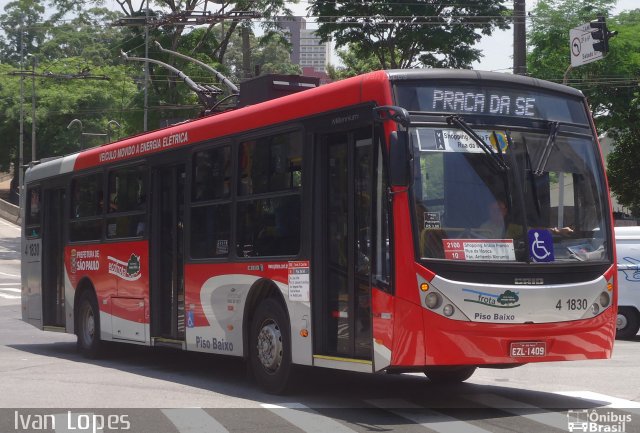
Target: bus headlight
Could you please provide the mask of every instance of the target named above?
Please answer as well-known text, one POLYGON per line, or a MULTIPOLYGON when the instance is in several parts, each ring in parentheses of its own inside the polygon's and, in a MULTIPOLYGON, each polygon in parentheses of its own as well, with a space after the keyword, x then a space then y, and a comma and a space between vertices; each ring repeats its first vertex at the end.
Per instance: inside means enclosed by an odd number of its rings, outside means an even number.
POLYGON ((594 316, 598 314, 600 310, 600 306, 596 303, 595 303, 591 306, 591 310, 594 316))
POLYGON ((601 306, 604 307, 608 306, 610 302, 610 297, 609 293, 605 292, 602 292, 599 299, 600 303, 601 306))
POLYGON ((441 297, 438 293, 432 292, 428 294, 427 294, 425 298, 425 303, 428 308, 433 309, 438 308, 440 305, 442 301, 441 297))
POLYGON ((443 307, 443 314, 447 317, 449 317, 453 315, 455 311, 454 307, 450 304, 448 304, 443 307))

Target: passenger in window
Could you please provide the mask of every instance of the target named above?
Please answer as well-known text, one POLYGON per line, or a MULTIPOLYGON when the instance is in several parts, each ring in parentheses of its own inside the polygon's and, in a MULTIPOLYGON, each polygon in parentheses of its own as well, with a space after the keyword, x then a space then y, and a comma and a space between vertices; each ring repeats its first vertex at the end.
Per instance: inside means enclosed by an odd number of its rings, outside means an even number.
POLYGON ((104 195, 102 190, 98 191, 98 198, 97 211, 96 215, 98 215, 102 214, 104 203, 104 195))
MULTIPOLYGON (((488 208, 488 219, 477 228, 479 232, 485 239, 514 239, 522 235, 522 225, 508 222, 508 208, 503 200, 498 199, 489 203, 488 208)), ((539 227, 547 229, 554 235, 569 236, 575 231, 570 227, 539 227)))
POLYGON ((240 180, 239 191, 241 195, 253 194, 252 179, 252 150, 255 143, 253 142, 245 142, 241 144, 240 159, 239 163, 240 169, 240 180))
POLYGON ((487 208, 488 214, 488 219, 478 227, 479 230, 483 237, 490 239, 502 239, 505 235, 506 224, 505 219, 507 215, 508 211, 507 207, 502 200, 496 200, 491 202, 490 202, 487 208))
POLYGON ((109 205, 109 212, 114 212, 118 210, 118 197, 117 193, 112 193, 110 194, 109 205))

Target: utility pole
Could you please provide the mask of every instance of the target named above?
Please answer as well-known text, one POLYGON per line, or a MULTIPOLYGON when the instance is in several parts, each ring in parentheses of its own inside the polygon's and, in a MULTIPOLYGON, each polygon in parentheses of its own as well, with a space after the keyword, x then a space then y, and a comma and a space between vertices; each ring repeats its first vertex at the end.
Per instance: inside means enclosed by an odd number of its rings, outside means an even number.
POLYGON ((250 78, 251 74, 251 58, 250 35, 250 29, 246 26, 242 26, 242 41, 243 63, 243 78, 246 79, 250 78))
MULTIPOLYGON (((19 191, 21 202, 22 204, 22 197, 24 181, 23 165, 24 163, 24 107, 24 76, 21 74, 20 81, 20 114, 19 137, 19 161, 17 169, 19 170, 19 191)), ((20 54, 21 52, 20 68, 23 69, 24 57, 24 28, 23 23, 24 17, 22 16, 20 27, 20 54)))
POLYGON ((526 75, 527 72, 526 67, 526 15, 525 0, 514 0, 514 10, 513 15, 514 19, 513 23, 514 29, 514 43, 513 66, 513 74, 526 75))
POLYGON ((35 83, 37 59, 33 55, 33 64, 32 87, 32 132, 31 155, 31 161, 36 161, 36 90, 35 83))

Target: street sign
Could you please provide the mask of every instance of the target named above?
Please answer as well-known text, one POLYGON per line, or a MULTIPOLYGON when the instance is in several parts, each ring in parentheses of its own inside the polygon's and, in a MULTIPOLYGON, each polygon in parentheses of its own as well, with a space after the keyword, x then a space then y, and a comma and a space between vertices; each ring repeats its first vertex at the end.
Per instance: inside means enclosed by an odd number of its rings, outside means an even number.
POLYGON ((580 66, 603 58, 603 52, 594 50, 593 45, 594 41, 593 41, 591 33, 593 30, 589 22, 570 30, 570 38, 571 66, 574 67, 580 66))

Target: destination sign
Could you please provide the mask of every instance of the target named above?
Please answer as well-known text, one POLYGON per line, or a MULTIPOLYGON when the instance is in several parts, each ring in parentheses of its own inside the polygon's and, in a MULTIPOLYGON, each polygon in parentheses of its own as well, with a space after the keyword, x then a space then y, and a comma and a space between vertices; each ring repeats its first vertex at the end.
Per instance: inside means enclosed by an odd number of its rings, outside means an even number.
POLYGON ((460 112, 501 115, 512 115, 533 117, 537 115, 535 97, 506 93, 482 93, 470 92, 448 89, 433 88, 431 102, 431 111, 460 112))
POLYGON ((581 124, 589 124, 583 101, 578 97, 529 87, 491 86, 475 85, 465 82, 447 81, 436 85, 428 84, 423 85, 419 82, 408 82, 398 83, 395 91, 397 104, 410 111, 416 111, 428 113, 442 113, 512 117, 528 119, 539 119, 581 124))

